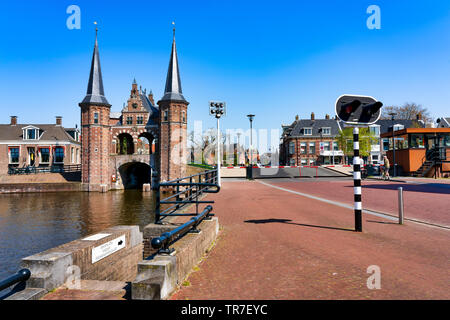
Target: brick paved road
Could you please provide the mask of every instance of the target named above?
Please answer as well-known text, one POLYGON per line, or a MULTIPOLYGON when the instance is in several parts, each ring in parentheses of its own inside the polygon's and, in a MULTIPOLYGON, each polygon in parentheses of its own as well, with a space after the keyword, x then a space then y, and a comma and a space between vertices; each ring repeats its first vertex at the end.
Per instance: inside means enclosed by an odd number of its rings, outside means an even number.
POLYGON ((410 223, 400 226, 382 218, 365 215, 363 221, 364 233, 352 232, 354 225, 353 211, 272 188, 257 182, 225 182, 220 193, 207 197, 216 200, 214 210, 223 228, 216 246, 209 255, 189 277, 190 285, 183 287, 173 295, 172 299, 450 299, 450 234, 448 230, 410 223), (368 290, 366 283, 369 276, 367 269, 371 264, 381 267, 381 290, 368 290))
MULTIPOLYGON (((363 208, 398 215, 398 187, 403 187, 404 193, 404 217, 417 219, 450 227, 450 184, 436 183, 413 183, 389 182, 369 180, 362 181, 362 198, 363 208)), ((270 180, 266 182, 285 188, 309 194, 344 203, 353 204, 353 180, 332 180, 328 181, 314 180, 307 182, 296 180, 279 182, 270 180)))

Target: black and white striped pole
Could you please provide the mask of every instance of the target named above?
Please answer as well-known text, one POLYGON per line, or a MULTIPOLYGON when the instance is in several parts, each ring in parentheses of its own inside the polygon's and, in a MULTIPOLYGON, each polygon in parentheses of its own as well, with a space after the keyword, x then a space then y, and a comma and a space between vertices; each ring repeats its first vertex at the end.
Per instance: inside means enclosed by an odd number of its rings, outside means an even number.
POLYGON ((361 163, 359 149, 359 128, 355 127, 353 130, 353 140, 354 148, 353 167, 354 189, 354 203, 355 225, 355 231, 362 232, 362 209, 361 186, 361 163))
POLYGON ((359 143, 359 127, 367 127, 370 125, 375 123, 380 118, 382 103, 370 96, 352 95, 342 95, 336 100, 335 109, 338 119, 349 125, 354 126, 353 133, 354 152, 353 163, 354 189, 354 203, 355 225, 355 231, 362 232, 362 210, 361 187, 361 165, 359 143))

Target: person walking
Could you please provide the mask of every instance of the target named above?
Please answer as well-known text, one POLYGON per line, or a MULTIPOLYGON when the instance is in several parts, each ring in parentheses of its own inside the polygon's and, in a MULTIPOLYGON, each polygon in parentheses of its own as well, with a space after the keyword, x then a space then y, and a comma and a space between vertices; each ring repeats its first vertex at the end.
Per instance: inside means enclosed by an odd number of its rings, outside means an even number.
POLYGON ((388 158, 386 157, 388 156, 384 156, 383 161, 384 159, 384 170, 383 174, 384 180, 390 180, 389 171, 390 167, 390 163, 388 158))

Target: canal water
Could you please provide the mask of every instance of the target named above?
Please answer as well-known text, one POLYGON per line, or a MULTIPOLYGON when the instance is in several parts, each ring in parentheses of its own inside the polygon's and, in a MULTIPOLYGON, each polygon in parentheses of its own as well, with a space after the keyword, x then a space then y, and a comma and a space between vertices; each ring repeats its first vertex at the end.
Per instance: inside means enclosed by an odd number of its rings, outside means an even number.
POLYGON ((121 225, 139 225, 142 232, 142 227, 154 221, 154 216, 152 206, 152 193, 144 193, 138 190, 127 190, 123 191, 111 191, 107 193, 72 192, 8 194, 0 194, 0 281, 20 270, 20 263, 23 258, 100 231, 112 226, 121 225))

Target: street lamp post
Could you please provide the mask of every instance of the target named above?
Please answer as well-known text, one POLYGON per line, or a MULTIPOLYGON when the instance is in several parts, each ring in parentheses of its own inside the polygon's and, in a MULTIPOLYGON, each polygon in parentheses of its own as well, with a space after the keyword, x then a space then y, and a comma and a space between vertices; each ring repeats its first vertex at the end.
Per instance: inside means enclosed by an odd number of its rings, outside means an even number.
POLYGON ((392 117, 392 127, 393 149, 393 177, 397 176, 396 175, 396 165, 395 148, 395 138, 394 121, 395 120, 394 117, 398 114, 393 112, 392 112, 388 114, 392 117))
POLYGON ((252 114, 250 114, 246 116, 249 118, 250 124, 250 157, 249 166, 250 168, 248 172, 249 172, 249 176, 248 177, 249 179, 253 179, 253 173, 252 175, 253 169, 253 152, 252 133, 252 126, 253 118, 256 116, 252 114))
POLYGON ((216 153, 217 155, 217 183, 220 187, 221 185, 221 176, 220 172, 221 166, 221 159, 220 150, 221 146, 220 127, 219 119, 224 115, 226 114, 226 106, 225 102, 218 102, 210 101, 209 105, 210 109, 210 115, 214 115, 216 117, 217 121, 217 135, 216 139, 217 149, 216 153))

